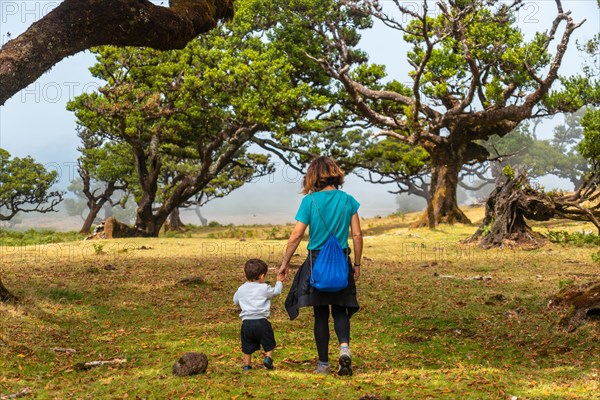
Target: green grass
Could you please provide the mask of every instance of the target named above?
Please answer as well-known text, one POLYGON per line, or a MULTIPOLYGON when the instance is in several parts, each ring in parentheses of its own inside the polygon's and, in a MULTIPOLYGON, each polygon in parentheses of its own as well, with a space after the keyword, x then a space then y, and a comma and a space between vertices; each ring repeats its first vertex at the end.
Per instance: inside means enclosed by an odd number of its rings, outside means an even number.
POLYGON ((39 230, 31 229, 24 231, 13 231, 2 229, 0 229, 0 246, 22 246, 38 244, 45 244, 66 242, 78 240, 82 240, 82 235, 75 232, 59 232, 51 230, 39 230))
MULTIPOLYGON (((474 227, 461 226, 408 230, 411 215, 364 221, 366 259, 358 288, 362 310, 352 318, 352 344, 355 368, 354 377, 318 376, 311 374, 317 360, 312 334, 311 309, 302 309, 298 320, 288 321, 281 296, 272 303, 272 321, 278 342, 274 372, 260 368, 260 357, 255 357, 256 368, 250 373, 242 373, 239 343, 239 318, 230 298, 244 280, 242 266, 246 258, 259 257, 269 262, 272 281, 286 241, 268 236, 274 227, 240 227, 240 231, 253 230, 254 237, 211 237, 207 234, 233 232, 231 227, 201 228, 187 236, 106 241, 100 254, 86 242, 65 243, 44 253, 43 245, 4 254, 0 271, 4 284, 23 299, 18 306, 0 305, 0 396, 30 387, 36 399, 162 398, 213 399, 356 399, 368 393, 398 399, 505 399, 515 396, 521 399, 599 399, 600 361, 600 331, 597 323, 590 323, 569 334, 557 329, 560 313, 546 309, 548 298, 566 284, 599 279, 600 273, 591 256, 598 249, 550 243, 536 250, 503 249, 486 251, 457 243, 474 231, 474 227), (187 351, 203 351, 209 358, 208 373, 190 378, 174 378, 170 370, 177 357, 187 351), (73 370, 75 363, 127 357, 127 364, 117 367, 99 367, 82 373, 73 370), (176 285, 181 278, 202 275, 206 283, 190 286, 176 285), (72 354, 54 352, 56 347, 78 350, 72 354), (483 274, 491 280, 469 279, 483 274), (105 270, 109 263, 117 269, 105 270)), ((306 252, 303 248, 291 264, 300 264, 306 252)), ((330 355, 335 360, 333 328, 330 355)), ((290 228, 283 225, 273 236, 290 228)))

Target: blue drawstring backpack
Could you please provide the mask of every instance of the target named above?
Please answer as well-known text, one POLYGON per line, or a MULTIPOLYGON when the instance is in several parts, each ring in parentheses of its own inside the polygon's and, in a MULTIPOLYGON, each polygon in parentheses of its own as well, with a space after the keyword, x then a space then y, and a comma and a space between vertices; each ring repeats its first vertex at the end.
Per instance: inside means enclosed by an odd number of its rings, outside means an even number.
MULTIPOLYGON (((329 236, 326 242, 319 252, 315 261, 311 269, 310 285, 318 290, 326 292, 337 292, 342 290, 348 286, 348 279, 349 269, 347 257, 333 232, 329 231, 329 236)), ((313 199, 311 198, 324 224, 327 225, 313 199)), ((339 221, 334 232, 336 232, 340 222, 339 221)), ((345 211, 341 219, 343 220, 346 214, 345 211)), ((346 196, 346 207, 348 199, 346 196)), ((313 257, 309 257, 311 261, 313 257)))

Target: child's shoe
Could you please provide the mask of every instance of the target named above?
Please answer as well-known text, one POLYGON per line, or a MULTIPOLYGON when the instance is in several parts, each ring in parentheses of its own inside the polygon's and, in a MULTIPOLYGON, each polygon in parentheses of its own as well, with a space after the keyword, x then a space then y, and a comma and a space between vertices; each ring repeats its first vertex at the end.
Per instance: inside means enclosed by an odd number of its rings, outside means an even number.
POLYGON ((271 357, 267 356, 266 355, 263 361, 264 366, 268 369, 271 370, 274 368, 273 364, 273 360, 271 357))
POLYGON ((252 369, 252 366, 250 365, 245 365, 242 367, 243 371, 248 371, 252 369))
POLYGON ((343 376, 350 376, 353 374, 352 367, 352 358, 351 353, 349 347, 344 346, 340 350, 340 355, 338 360, 339 366, 338 375, 343 376))

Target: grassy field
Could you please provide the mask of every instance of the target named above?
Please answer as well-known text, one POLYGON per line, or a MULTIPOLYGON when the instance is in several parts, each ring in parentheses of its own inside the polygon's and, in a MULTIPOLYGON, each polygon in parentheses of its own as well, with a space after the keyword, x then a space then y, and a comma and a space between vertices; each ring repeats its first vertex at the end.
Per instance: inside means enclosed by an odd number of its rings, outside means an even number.
MULTIPOLYGON (((273 280, 290 227, 220 227, 197 229, 185 235, 158 238, 1 247, 2 262, 0 272, 5 285, 22 299, 18 306, 0 305, 0 397, 29 388, 29 397, 39 399, 184 399, 356 399, 367 394, 399 399, 600 399, 600 328, 597 321, 587 324, 570 334, 558 329, 559 312, 547 309, 548 299, 565 285, 600 280, 600 267, 590 257, 599 247, 549 244, 536 249, 483 250, 458 243, 476 230, 473 226, 443 226, 433 231, 407 228, 414 215, 363 220, 366 259, 358 289, 362 310, 351 319, 355 375, 350 377, 312 375, 317 359, 313 341, 311 310, 302 308, 299 319, 289 322, 282 304, 290 282, 285 283, 284 295, 273 302, 272 321, 278 343, 273 372, 260 368, 258 357, 254 371, 242 373, 238 334, 240 322, 231 295, 244 280, 242 265, 247 258, 258 257, 268 260, 273 280), (187 351, 201 351, 209 357, 208 373, 188 378, 173 377, 170 370, 177 357, 187 351), (119 366, 103 366, 80 373, 73 368, 77 362, 125 358, 128 362, 119 366), (202 276, 203 283, 187 286, 176 283, 188 276, 202 276), (75 349, 74 353, 56 352, 55 348, 75 349)), ((590 226, 578 223, 536 225, 539 232, 592 230, 590 226)), ((482 218, 481 209, 468 209, 473 221, 482 218)), ((306 252, 302 249, 292 262, 299 266, 306 252)), ((336 357, 332 331, 331 359, 336 357)))

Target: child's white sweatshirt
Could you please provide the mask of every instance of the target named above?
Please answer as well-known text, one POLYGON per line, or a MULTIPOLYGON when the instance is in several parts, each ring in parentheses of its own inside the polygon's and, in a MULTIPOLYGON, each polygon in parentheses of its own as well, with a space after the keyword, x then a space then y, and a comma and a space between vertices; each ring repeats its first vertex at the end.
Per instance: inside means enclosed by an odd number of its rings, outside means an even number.
POLYGON ((252 282, 247 282, 240 286, 234 295, 233 300, 236 305, 239 305, 242 311, 239 315, 242 320, 258 319, 267 318, 270 316, 270 299, 282 293, 283 283, 277 280, 275 287, 272 287, 266 283, 252 282))

